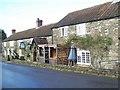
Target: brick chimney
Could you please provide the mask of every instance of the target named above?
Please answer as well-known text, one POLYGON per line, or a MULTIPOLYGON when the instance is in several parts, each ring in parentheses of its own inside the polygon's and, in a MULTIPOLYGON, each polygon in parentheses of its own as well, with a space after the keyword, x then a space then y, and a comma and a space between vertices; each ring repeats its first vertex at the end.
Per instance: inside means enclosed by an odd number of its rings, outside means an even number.
POLYGON ((16 33, 16 30, 14 29, 12 29, 12 34, 16 33))
POLYGON ((37 26, 38 27, 42 26, 42 22, 44 22, 38 18, 37 18, 36 22, 37 26))

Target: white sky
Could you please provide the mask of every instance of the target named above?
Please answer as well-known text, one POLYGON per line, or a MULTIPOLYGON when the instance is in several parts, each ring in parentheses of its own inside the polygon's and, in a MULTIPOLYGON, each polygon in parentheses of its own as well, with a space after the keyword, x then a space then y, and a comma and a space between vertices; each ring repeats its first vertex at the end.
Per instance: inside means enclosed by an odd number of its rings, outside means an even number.
POLYGON ((113 1, 111 0, 0 0, 0 29, 3 29, 7 34, 7 36, 11 35, 11 31, 12 29, 16 29, 17 32, 32 28, 36 27, 36 19, 39 18, 43 20, 43 25, 44 25, 57 22, 60 20, 69 13, 74 11, 79 10, 93 6, 101 4, 106 2, 113 1))

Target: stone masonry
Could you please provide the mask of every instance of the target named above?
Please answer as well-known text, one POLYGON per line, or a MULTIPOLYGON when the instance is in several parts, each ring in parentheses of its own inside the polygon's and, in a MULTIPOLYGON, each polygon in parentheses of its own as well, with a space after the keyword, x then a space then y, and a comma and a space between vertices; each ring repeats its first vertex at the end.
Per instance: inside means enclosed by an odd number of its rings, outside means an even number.
MULTIPOLYGON (((112 46, 110 48, 109 56, 109 60, 118 60, 118 47, 119 43, 118 36, 118 27, 119 29, 118 21, 119 19, 117 18, 113 18, 115 19, 110 19, 98 21, 86 23, 86 31, 87 33, 85 34, 89 34, 93 36, 94 37, 98 35, 103 36, 108 36, 112 38, 113 40, 112 46)), ((67 39, 70 34, 75 34, 76 32, 76 26, 78 25, 71 25, 73 26, 68 26, 68 36, 61 37, 61 28, 62 27, 53 29, 53 44, 64 44, 62 43, 66 42, 67 39)))

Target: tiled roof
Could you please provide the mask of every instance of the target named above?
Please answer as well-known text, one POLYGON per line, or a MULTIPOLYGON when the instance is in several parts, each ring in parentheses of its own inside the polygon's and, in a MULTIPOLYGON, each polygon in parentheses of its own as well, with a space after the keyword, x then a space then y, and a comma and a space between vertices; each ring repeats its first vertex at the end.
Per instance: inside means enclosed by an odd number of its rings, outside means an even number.
POLYGON ((33 37, 41 37, 52 36, 52 29, 54 25, 55 24, 49 24, 51 25, 46 25, 38 28, 36 29, 33 35, 35 36, 33 37))
POLYGON ((4 40, 5 41, 11 41, 16 40, 25 39, 32 38, 33 37, 33 33, 35 29, 36 28, 31 28, 33 29, 29 29, 21 32, 15 33, 4 40))
POLYGON ((44 44, 48 44, 47 40, 48 39, 44 38, 37 37, 33 39, 36 45, 44 44))
POLYGON ((51 25, 40 26, 42 27, 34 28, 30 29, 16 33, 10 36, 6 39, 5 38, 4 42, 9 41, 19 40, 23 39, 27 39, 37 37, 43 37, 52 36, 52 32, 51 28, 55 25, 53 24, 49 24, 51 25))
POLYGON ((81 10, 80 10, 73 12, 72 12, 67 15, 57 23, 56 24, 54 28, 65 26, 73 25, 77 24, 90 22, 102 20, 108 19, 120 16, 120 12, 118 12, 119 8, 118 10, 120 2, 115 3, 109 2, 99 5, 97 5, 92 7, 81 10))

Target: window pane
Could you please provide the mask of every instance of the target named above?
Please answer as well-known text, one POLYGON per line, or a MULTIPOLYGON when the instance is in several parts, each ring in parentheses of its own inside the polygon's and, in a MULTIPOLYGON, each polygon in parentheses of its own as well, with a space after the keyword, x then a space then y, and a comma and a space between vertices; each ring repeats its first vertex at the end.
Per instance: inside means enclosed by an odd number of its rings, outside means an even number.
POLYGON ((25 43, 24 42, 20 42, 20 49, 24 49, 25 47, 25 43))
POLYGON ((65 28, 64 31, 64 36, 67 36, 68 34, 68 28, 65 28))
POLYGON ((82 62, 85 63, 85 54, 86 53, 82 52, 82 62))
POLYGON ((82 57, 78 56, 78 62, 81 62, 81 58, 82 57))
POLYGON ((62 28, 62 36, 64 36, 64 28, 62 28))
POLYGON ((89 53, 86 53, 86 63, 90 63, 90 57, 89 59, 90 55, 89 53))
POLYGON ((40 56, 44 56, 44 52, 42 47, 40 47, 39 50, 40 56))
POLYGON ((61 28, 61 37, 65 36, 64 35, 64 28, 61 28))
POLYGON ((83 24, 81 24, 77 25, 77 27, 76 31, 77 35, 85 35, 86 33, 86 27, 84 22, 83 24))
POLYGON ((61 28, 61 37, 69 35, 68 34, 68 27, 65 27, 61 28))
POLYGON ((76 29, 76 31, 77 35, 81 35, 81 32, 79 24, 76 29))

